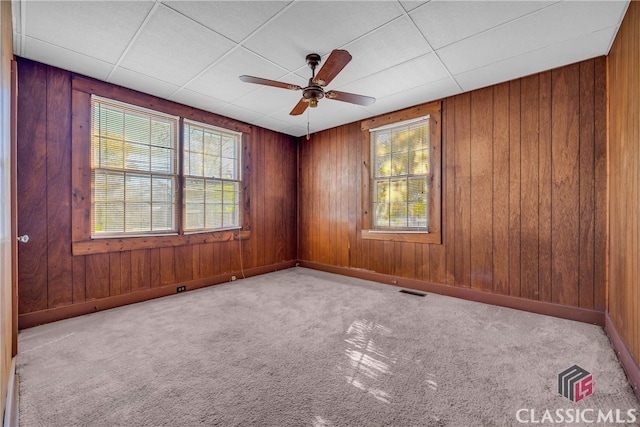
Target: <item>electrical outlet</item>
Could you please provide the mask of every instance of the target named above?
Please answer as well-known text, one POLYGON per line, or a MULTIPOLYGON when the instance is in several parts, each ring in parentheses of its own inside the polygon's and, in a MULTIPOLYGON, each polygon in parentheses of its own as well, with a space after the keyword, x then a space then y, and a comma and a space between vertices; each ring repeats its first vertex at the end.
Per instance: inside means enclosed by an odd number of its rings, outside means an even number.
POLYGON ((186 286, 178 286, 176 290, 177 294, 178 293, 186 291, 186 286))

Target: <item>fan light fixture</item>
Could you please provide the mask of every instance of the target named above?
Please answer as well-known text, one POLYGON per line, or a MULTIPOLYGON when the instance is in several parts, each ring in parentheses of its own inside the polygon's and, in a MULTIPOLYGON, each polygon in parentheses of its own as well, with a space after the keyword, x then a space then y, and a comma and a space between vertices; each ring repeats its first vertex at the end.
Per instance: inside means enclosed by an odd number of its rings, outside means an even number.
POLYGON ((320 55, 313 53, 306 56, 306 61, 312 71, 308 86, 303 88, 297 85, 245 75, 240 76, 239 79, 245 82, 281 88, 297 91, 302 89, 302 97, 298 103, 289 114, 296 116, 301 114, 309 107, 313 108, 317 107, 319 100, 323 98, 331 99, 366 106, 370 105, 375 102, 375 98, 371 97, 333 90, 325 92, 324 87, 330 83, 337 75, 352 59, 351 55, 345 50, 333 50, 325 63, 316 76, 315 71, 321 60, 320 55))

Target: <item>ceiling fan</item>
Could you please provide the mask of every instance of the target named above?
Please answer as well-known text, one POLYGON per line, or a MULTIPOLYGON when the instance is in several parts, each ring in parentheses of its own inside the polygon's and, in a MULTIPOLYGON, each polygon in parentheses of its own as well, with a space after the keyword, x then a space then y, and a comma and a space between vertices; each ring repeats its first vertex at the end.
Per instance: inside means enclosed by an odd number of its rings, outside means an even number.
POLYGON ((333 90, 325 91, 324 87, 328 85, 351 60, 352 56, 345 50, 339 50, 337 49, 332 51, 323 67, 319 71, 316 76, 315 70, 321 61, 320 55, 313 53, 306 56, 306 61, 312 72, 312 76, 307 87, 266 79, 245 75, 238 77, 244 82, 252 83, 281 88, 297 91, 302 89, 302 98, 289 114, 294 116, 302 114, 309 107, 317 107, 318 101, 323 98, 331 99, 366 106, 373 104, 376 98, 333 90))

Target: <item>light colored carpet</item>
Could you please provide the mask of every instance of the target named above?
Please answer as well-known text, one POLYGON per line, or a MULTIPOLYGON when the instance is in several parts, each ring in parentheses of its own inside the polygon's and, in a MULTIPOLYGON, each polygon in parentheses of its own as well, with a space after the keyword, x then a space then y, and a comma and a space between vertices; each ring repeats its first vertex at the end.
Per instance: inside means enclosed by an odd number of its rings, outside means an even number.
MULTIPOLYGON (((432 294, 422 297, 399 293, 399 288, 301 268, 295 268, 23 330, 19 334, 20 420, 21 426, 288 426, 517 426, 516 411, 531 408, 539 419, 545 410, 567 409, 640 410, 603 329, 595 326, 432 294), (576 404, 557 393, 557 375, 575 363, 593 374, 593 394, 576 404)), ((521 412, 521 418, 530 419, 531 411, 521 412)))

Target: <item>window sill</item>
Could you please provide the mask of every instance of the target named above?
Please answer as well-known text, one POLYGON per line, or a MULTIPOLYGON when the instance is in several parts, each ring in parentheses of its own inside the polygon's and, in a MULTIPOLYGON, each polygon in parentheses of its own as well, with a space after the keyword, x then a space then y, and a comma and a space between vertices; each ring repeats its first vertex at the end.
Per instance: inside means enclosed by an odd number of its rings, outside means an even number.
POLYGON ((406 232, 407 233, 399 232, 390 232, 366 230, 361 230, 361 238, 368 240, 375 240, 394 241, 416 243, 438 244, 442 244, 442 238, 441 233, 428 233, 406 232))
POLYGON ((135 250, 188 245, 229 241, 238 240, 246 240, 250 238, 250 231, 245 231, 238 229, 204 233, 181 235, 175 235, 132 237, 103 238, 85 241, 72 242, 72 251, 74 256, 135 250))

